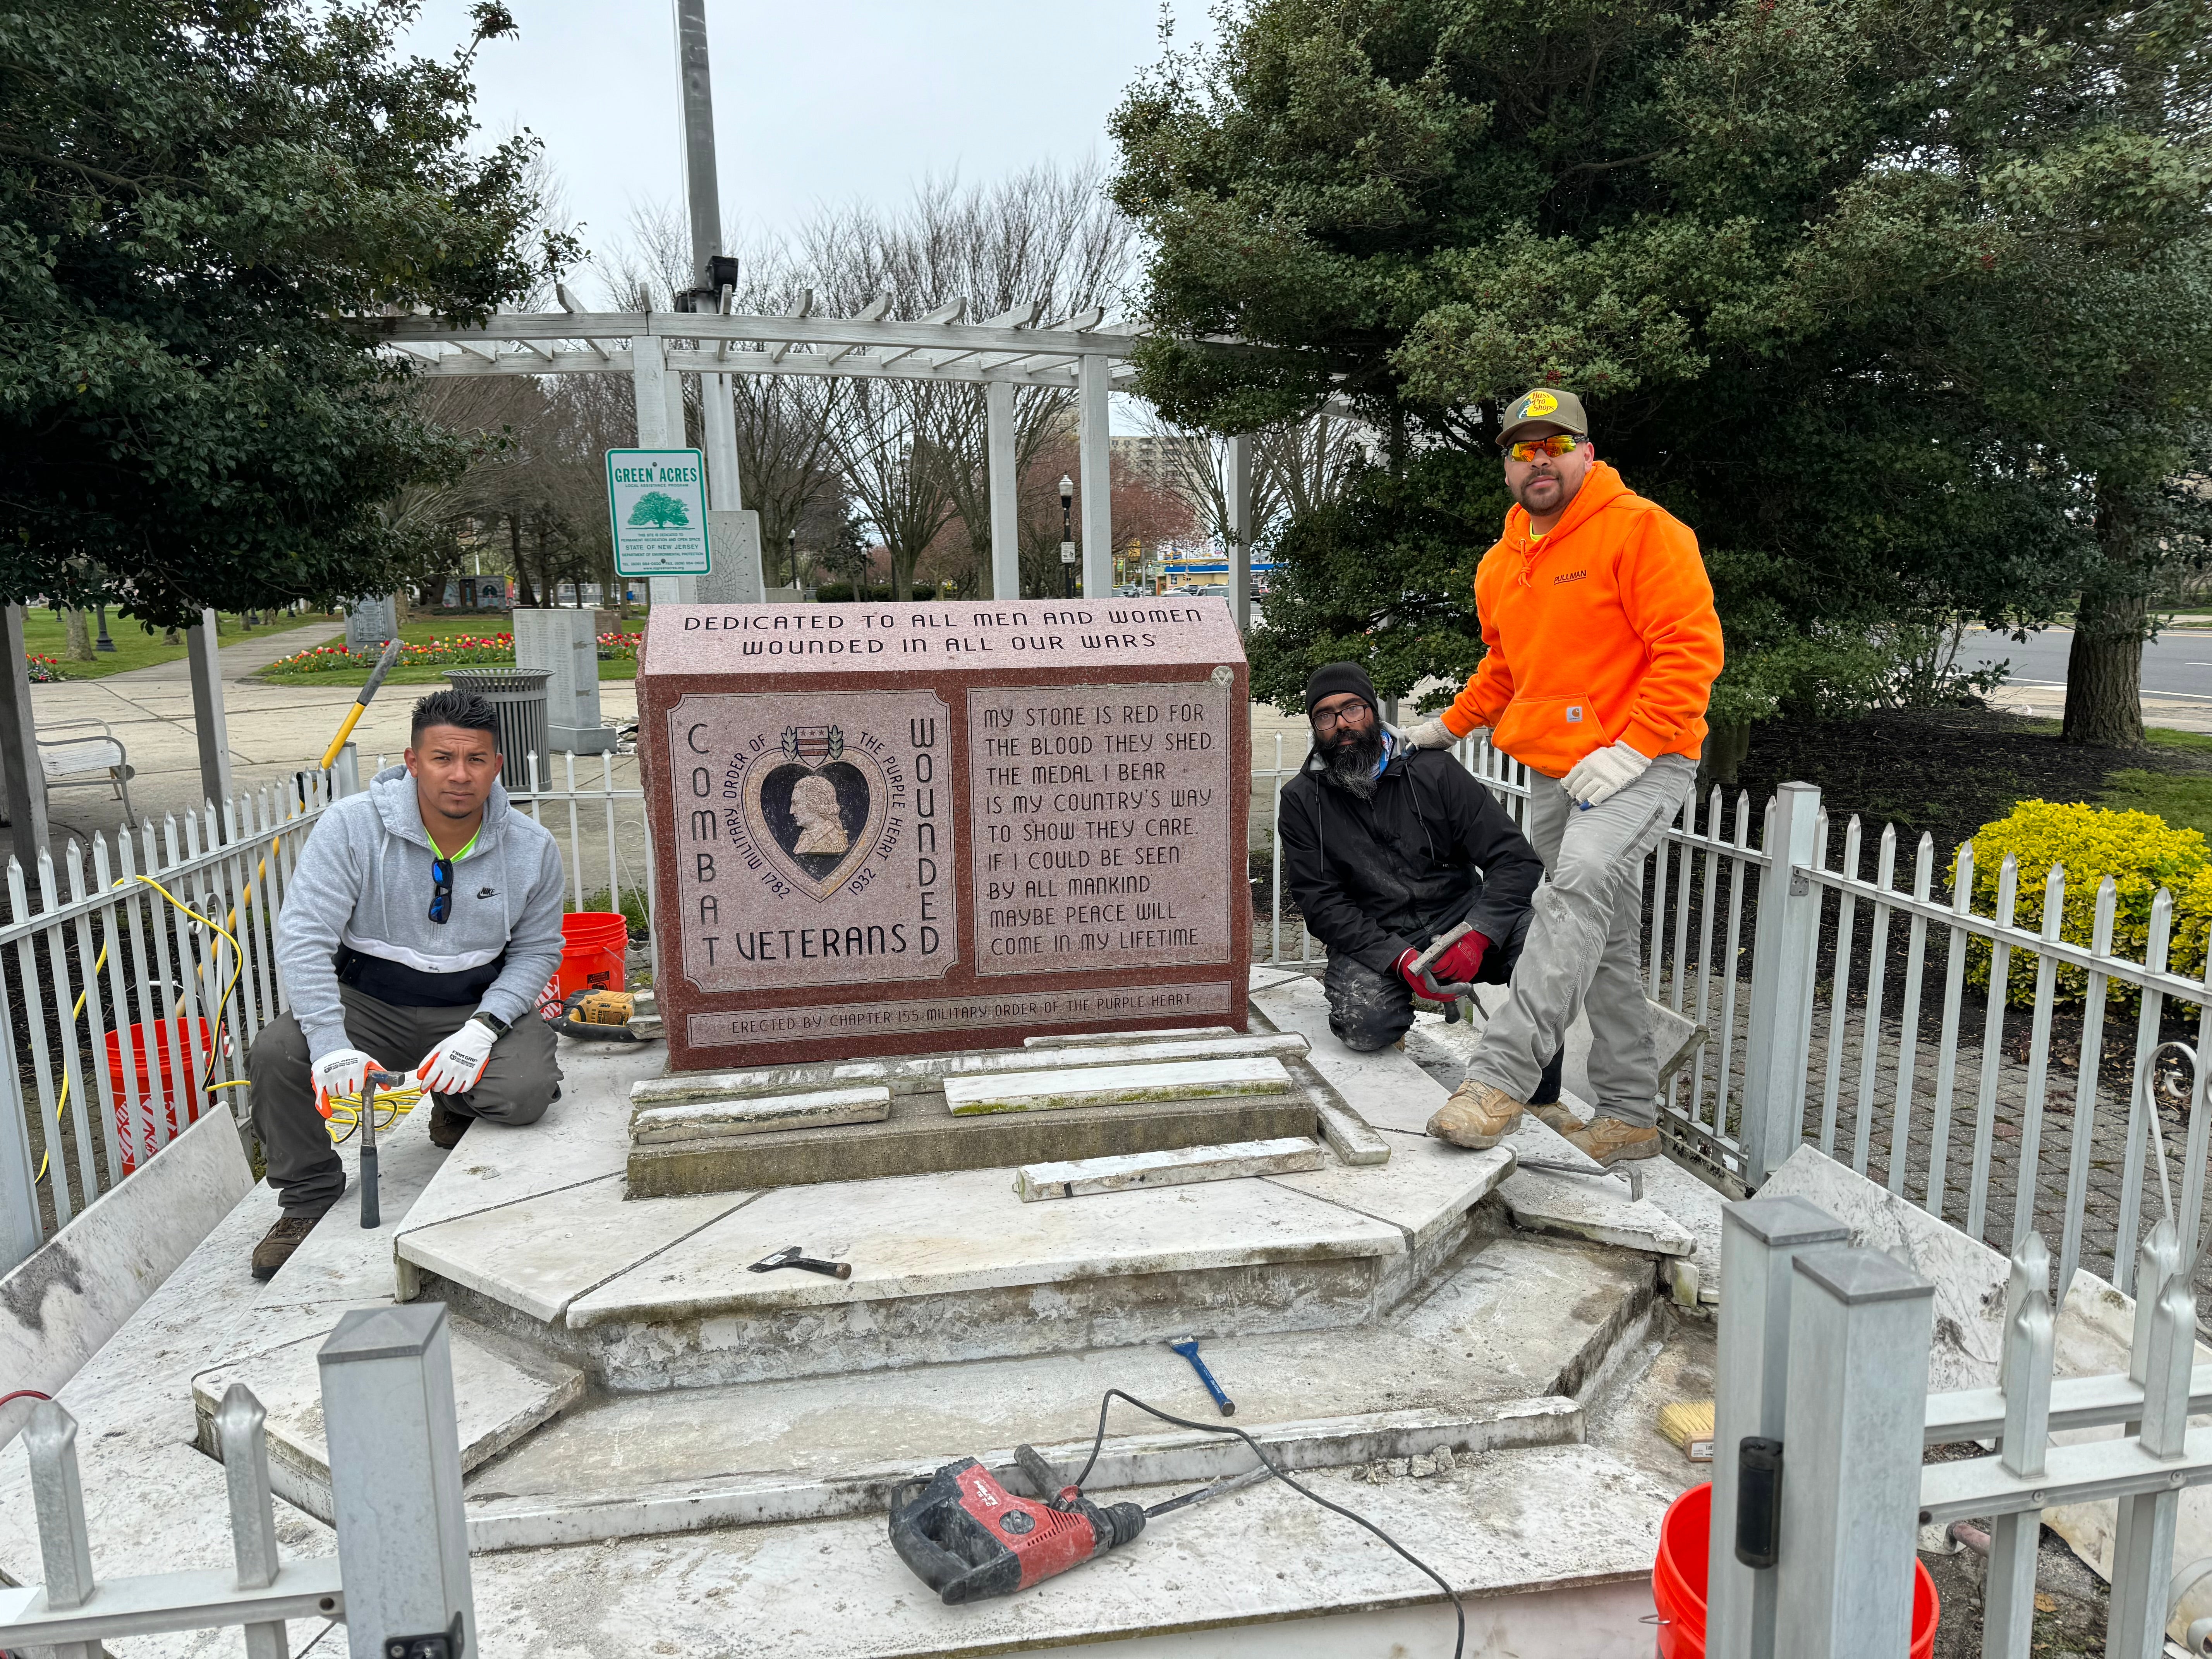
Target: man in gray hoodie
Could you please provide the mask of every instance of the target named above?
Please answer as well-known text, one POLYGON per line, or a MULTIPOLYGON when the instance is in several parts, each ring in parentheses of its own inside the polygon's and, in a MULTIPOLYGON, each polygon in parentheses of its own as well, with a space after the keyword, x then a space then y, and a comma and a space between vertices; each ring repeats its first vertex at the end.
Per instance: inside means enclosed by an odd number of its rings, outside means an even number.
POLYGON ((404 765, 380 771, 365 791, 330 805, 314 827, 288 887, 276 933, 276 957, 289 1008, 260 1032, 248 1057, 252 1115, 283 1216, 252 1253, 253 1277, 270 1279, 343 1190, 346 1173, 325 1125, 331 1102, 358 1096, 370 1068, 407 1073, 432 1095, 431 1139, 450 1149, 475 1118, 517 1126, 536 1122, 559 1093, 555 1035, 535 1009, 562 955, 562 867, 551 834, 512 807, 498 780, 501 764, 493 710, 477 693, 448 689, 418 702, 404 765))

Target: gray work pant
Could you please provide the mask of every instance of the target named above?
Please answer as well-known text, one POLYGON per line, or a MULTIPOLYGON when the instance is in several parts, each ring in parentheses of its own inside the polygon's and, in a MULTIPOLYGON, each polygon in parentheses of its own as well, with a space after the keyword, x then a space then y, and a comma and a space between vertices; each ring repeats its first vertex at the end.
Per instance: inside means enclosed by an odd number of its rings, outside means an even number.
POLYGON ((1588 1070, 1598 1115, 1645 1127, 1656 1124, 1656 1057, 1640 969, 1640 906, 1644 861, 1695 781, 1695 762, 1685 756, 1658 757, 1637 781, 1591 809, 1578 809, 1559 781, 1532 773, 1528 833, 1547 872, 1534 895, 1530 927, 1511 977, 1509 998, 1488 1024, 1468 1068, 1468 1079, 1491 1084, 1516 1100, 1531 1101, 1547 1058, 1557 1053, 1577 1012, 1587 1007, 1592 1036, 1588 1070))
MULTIPOLYGON (((265 1025, 252 1044, 248 1062, 252 1121, 264 1153, 266 1178, 287 1215, 319 1215, 346 1188, 345 1167, 314 1104, 308 1045, 295 1018, 288 1012, 265 1025)), ((496 1042, 477 1087, 466 1096, 438 1095, 432 1098, 459 1115, 512 1126, 532 1124, 544 1115, 556 1094, 560 1079, 554 1030, 533 1013, 496 1042)), ((349 1042, 392 1071, 410 1069, 473 1014, 472 1006, 410 1008, 397 1006, 340 985, 349 1042)))

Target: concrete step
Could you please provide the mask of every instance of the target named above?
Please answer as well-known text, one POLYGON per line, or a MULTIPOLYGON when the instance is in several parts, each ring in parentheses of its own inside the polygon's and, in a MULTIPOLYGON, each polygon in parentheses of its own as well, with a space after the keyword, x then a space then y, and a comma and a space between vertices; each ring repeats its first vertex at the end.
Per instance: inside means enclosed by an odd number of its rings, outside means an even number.
MULTIPOLYGON (((1087 1455, 1106 1389, 1120 1388, 1173 1414, 1210 1425, 1220 1420, 1188 1363, 1158 1343, 867 1373, 592 1398, 478 1470, 467 1486, 475 1548, 520 1548, 706 1528, 880 1512, 893 1486, 941 1463, 971 1455, 1012 1468, 1013 1445, 1027 1439, 1072 1468, 1087 1455)), ((1206 1361, 1238 1406, 1233 1425, 1256 1435, 1297 1468, 1343 1467, 1449 1450, 1455 1455, 1580 1439, 1583 1409, 1620 1355, 1644 1341, 1653 1316, 1655 1279, 1647 1259, 1618 1251, 1503 1233, 1468 1239, 1426 1292, 1348 1342, 1308 1332, 1219 1335, 1196 1322, 1206 1361)), ((1102 1486, 1204 1480, 1249 1464, 1235 1440, 1172 1428, 1121 1405, 1111 1413, 1102 1486)))
MULTIPOLYGON (((1067 1648, 1124 1659, 1311 1659, 1452 1652, 1454 1610, 1431 1582, 1360 1528, 1271 1480, 1191 1512, 1163 1517, 1128 1546, 1007 1598, 946 1608, 891 1551, 881 1513, 599 1544, 587 1551, 480 1553, 474 1561, 476 1607, 491 1653, 547 1654, 572 1650, 580 1632, 650 1632, 653 1650, 683 1655, 741 1651, 750 1659, 920 1659, 920 1656, 995 1656, 1067 1648)), ((1648 1580, 1660 1518, 1674 1490, 1602 1450, 1574 1443, 1487 1453, 1423 1478, 1364 1468, 1301 1476, 1316 1492, 1380 1526, 1465 1598, 1468 1655, 1574 1655, 1576 1659, 1649 1659, 1653 1643, 1648 1580)), ((1154 1504, 1188 1486, 1113 1487, 1099 1483, 1097 1496, 1154 1504)))
MULTIPOLYGON (((288 1502, 328 1524, 335 1524, 316 1355, 330 1334, 328 1329, 210 1369, 191 1379, 197 1444, 205 1455, 221 1460, 212 1419, 224 1395, 234 1383, 244 1383, 264 1407, 272 1490, 288 1502)), ((465 1473, 511 1446, 581 1398, 586 1381, 583 1372, 459 1319, 449 1320, 449 1340, 462 1467, 465 1473)))

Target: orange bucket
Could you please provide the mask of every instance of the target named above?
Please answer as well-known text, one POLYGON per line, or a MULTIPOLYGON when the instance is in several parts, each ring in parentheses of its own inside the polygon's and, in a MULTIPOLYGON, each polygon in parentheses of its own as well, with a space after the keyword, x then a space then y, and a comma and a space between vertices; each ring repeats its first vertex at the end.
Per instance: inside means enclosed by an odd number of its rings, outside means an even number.
POLYGON ((623 990, 626 987, 629 937, 627 921, 619 913, 572 912, 562 916, 564 951, 554 981, 546 991, 541 1005, 548 1018, 558 1018, 560 1008, 568 996, 583 990, 623 990))
MULTIPOLYGON (((1669 1506, 1663 1517, 1652 1577, 1653 1599, 1659 1618, 1658 1659, 1705 1659, 1712 1486, 1705 1482, 1686 1491, 1669 1506)), ((1916 1559, 1914 1604, 1909 1659, 1931 1659, 1941 1606, 1934 1583, 1924 1565, 1916 1559)))
POLYGON ((167 1133, 173 1138, 179 1131, 176 1101, 180 1093, 187 1099, 186 1122, 197 1121, 198 1108, 198 1077, 206 1069, 214 1050, 214 1029, 208 1019, 188 1020, 181 1017, 169 1021, 128 1026, 130 1059, 143 1126, 143 1133, 131 1121, 131 1095, 126 1086, 125 1032, 110 1030, 105 1039, 106 1067, 112 1094, 122 1172, 128 1173, 155 1150, 157 1113, 166 1111, 167 1133), (180 1063, 190 1073, 180 1085, 173 1070, 180 1063))

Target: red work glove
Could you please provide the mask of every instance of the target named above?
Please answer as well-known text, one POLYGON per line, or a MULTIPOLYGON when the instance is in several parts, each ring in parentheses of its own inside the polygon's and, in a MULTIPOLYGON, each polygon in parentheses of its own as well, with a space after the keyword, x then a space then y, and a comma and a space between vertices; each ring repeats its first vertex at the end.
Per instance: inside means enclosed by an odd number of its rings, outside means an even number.
POLYGON ((1416 969, 1415 964, 1420 954, 1419 950, 1409 948, 1401 954, 1395 965, 1397 971, 1416 997, 1435 1002, 1449 1002, 1453 1000, 1444 990, 1432 981, 1427 972, 1416 969))
POLYGON ((1441 984, 1474 983, 1491 941, 1480 932, 1470 931, 1458 940, 1430 966, 1430 976, 1441 984))

